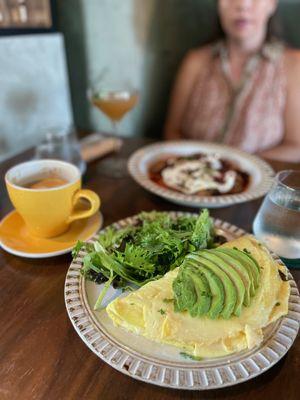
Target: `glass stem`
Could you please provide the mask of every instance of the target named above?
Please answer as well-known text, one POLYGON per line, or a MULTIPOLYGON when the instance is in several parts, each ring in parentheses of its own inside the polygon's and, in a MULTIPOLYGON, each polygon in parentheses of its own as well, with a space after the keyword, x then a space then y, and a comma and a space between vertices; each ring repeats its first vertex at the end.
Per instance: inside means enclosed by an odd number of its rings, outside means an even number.
POLYGON ((116 136, 118 136, 118 122, 114 120, 111 120, 112 126, 112 134, 116 136))

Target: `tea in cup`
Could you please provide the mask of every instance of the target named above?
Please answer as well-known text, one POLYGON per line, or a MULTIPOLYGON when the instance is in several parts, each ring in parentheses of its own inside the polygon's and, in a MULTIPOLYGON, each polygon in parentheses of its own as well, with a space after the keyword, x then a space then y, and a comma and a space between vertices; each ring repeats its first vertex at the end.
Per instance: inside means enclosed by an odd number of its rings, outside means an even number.
POLYGON ((49 238, 57 236, 65 232, 73 221, 89 217, 95 214, 98 210, 100 206, 100 200, 97 194, 91 190, 81 189, 81 173, 77 167, 64 161, 48 160, 36 160, 23 163, 12 168, 6 173, 5 178, 6 185, 10 199, 17 211, 24 220, 29 231, 32 235, 43 238, 49 238), (84 210, 76 210, 76 205, 79 203, 80 199, 84 199, 89 203, 90 207, 84 210))

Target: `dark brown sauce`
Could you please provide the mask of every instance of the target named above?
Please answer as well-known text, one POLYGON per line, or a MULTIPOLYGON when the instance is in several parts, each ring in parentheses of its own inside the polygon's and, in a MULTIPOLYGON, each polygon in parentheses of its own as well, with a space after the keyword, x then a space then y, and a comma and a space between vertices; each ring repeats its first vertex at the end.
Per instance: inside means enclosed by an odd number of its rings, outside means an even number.
MULTIPOLYGON (((229 191, 225 193, 221 193, 217 190, 208 190, 200 191, 194 195, 203 196, 216 196, 225 195, 236 194, 244 192, 247 188, 250 182, 250 178, 249 174, 245 172, 240 170, 235 164, 228 160, 221 159, 222 167, 219 171, 224 174, 230 170, 236 171, 237 175, 236 181, 234 187, 229 191)), ((206 154, 197 153, 190 156, 181 156, 171 155, 163 159, 157 161, 151 165, 148 171, 149 178, 155 183, 160 186, 164 188, 170 189, 176 192, 182 193, 182 192, 166 185, 162 177, 162 172, 165 168, 170 166, 176 162, 182 160, 196 160, 200 159, 204 156, 206 156, 206 154)))

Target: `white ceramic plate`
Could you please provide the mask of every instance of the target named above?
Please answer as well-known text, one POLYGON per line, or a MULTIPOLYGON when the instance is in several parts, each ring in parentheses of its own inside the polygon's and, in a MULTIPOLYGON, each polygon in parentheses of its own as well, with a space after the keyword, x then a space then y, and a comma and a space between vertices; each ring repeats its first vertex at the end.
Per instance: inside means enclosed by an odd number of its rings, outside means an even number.
MULTIPOLYGON (((257 348, 221 358, 199 361, 184 360, 179 354, 181 350, 172 346, 158 344, 114 326, 104 310, 93 312, 93 306, 102 287, 84 279, 80 273, 84 252, 80 252, 79 256, 71 265, 66 276, 65 289, 65 302, 69 317, 76 331, 87 346, 101 359, 117 370, 136 379, 157 385, 173 388, 196 390, 220 388, 237 384, 250 379, 266 371, 280 360, 287 352, 295 340, 299 328, 300 316, 300 300, 297 286, 290 274, 291 295, 289 301, 289 313, 276 322, 265 329, 263 343, 257 348)), ((214 220, 216 228, 230 240, 243 235, 244 231, 226 222, 214 220)), ((135 217, 131 217, 114 224, 117 228, 131 224, 135 221, 135 217)), ((107 303, 120 294, 120 292, 110 288, 106 302, 107 303)), ((184 214, 174 212, 170 215, 176 216, 184 214)))
POLYGON ((169 142, 161 142, 146 146, 136 151, 130 158, 128 162, 128 168, 131 175, 142 187, 155 194, 177 204, 194 207, 202 207, 215 208, 227 206, 259 198, 267 193, 271 186, 274 175, 274 171, 266 162, 259 158, 234 148, 219 144, 196 141, 171 141, 169 142), (190 155, 196 153, 217 153, 223 158, 233 162, 242 170, 246 172, 250 175, 250 183, 247 189, 243 192, 239 194, 212 196, 186 195, 171 189, 164 188, 158 185, 149 178, 148 173, 149 166, 155 162, 168 155, 190 155))

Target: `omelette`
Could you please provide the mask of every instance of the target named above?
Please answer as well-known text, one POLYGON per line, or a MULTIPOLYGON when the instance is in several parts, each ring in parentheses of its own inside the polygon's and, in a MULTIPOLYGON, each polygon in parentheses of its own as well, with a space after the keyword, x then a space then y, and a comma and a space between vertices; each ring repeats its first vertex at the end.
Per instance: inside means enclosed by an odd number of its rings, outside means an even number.
POLYGON ((120 297, 111 302, 105 309, 115 326, 116 326, 156 342, 175 346, 195 358, 209 358, 222 356, 253 348, 263 342, 263 328, 287 314, 290 286, 287 280, 287 271, 285 267, 277 263, 266 248, 253 237, 248 235, 226 243, 214 250, 208 250, 188 255, 181 266, 167 273, 164 277, 148 283, 125 297, 120 297))

